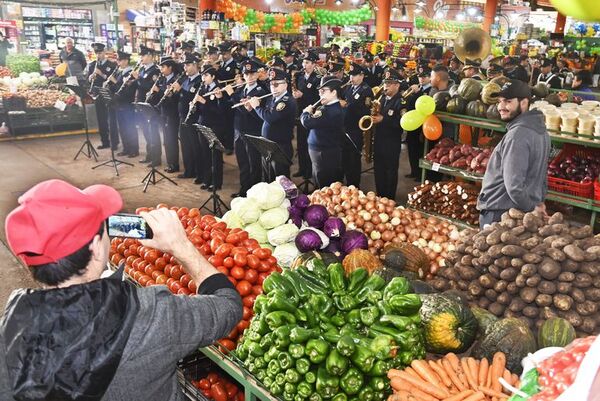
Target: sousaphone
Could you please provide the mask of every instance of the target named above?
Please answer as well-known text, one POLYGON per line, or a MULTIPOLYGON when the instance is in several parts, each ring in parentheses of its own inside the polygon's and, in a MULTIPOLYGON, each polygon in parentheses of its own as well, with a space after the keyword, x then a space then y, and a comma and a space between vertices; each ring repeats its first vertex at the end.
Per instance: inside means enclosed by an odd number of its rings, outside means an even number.
POLYGON ((470 64, 475 63, 479 64, 491 53, 491 36, 485 31, 479 28, 472 28, 462 31, 454 41, 454 51, 458 59, 465 64, 470 64))

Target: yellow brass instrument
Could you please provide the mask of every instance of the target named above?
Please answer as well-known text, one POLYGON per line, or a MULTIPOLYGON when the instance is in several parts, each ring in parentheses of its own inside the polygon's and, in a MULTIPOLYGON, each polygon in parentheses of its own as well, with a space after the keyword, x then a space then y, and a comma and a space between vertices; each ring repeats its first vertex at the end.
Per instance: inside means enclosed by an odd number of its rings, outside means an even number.
POLYGON ((373 160, 374 152, 374 132, 373 127, 374 123, 373 118, 380 113, 381 103, 381 99, 384 95, 383 90, 383 84, 372 89, 375 97, 371 104, 370 115, 363 116, 359 121, 358 125, 363 133, 363 154, 366 162, 370 164, 373 160))
POLYGON ((479 28, 471 28, 462 31, 454 41, 454 46, 456 57, 464 63, 468 61, 478 62, 479 63, 487 57, 491 51, 491 36, 485 31, 479 28))

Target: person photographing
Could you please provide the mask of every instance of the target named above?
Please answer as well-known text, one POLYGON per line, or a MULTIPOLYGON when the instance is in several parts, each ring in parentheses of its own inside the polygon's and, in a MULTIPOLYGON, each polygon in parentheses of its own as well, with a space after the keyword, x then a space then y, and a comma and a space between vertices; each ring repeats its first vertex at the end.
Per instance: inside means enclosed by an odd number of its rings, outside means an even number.
POLYGON ((480 227, 499 221, 503 213, 512 208, 528 212, 536 209, 545 210, 543 203, 547 193, 547 169, 550 150, 550 138, 545 126, 543 114, 538 110, 529 110, 531 99, 531 91, 527 84, 517 79, 511 79, 498 94, 498 110, 502 120, 506 123, 507 132, 492 153, 483 180, 482 189, 479 196, 477 207, 480 212, 480 227))
POLYGON ((5 224, 7 243, 14 254, 22 260, 35 280, 41 284, 42 289, 20 289, 13 292, 0 322, 0 400, 131 400, 182 401, 184 397, 177 384, 176 362, 199 347, 208 345, 227 334, 243 316, 240 296, 226 277, 209 264, 189 240, 175 212, 164 208, 141 214, 154 233, 153 239, 140 241, 143 245, 173 254, 198 285, 198 296, 175 296, 165 286, 137 287, 121 278, 122 270, 105 279, 100 278, 107 264, 111 247, 105 220, 122 208, 122 199, 117 191, 105 185, 95 185, 81 190, 61 180, 49 180, 36 185, 19 198, 19 206, 8 215, 5 224))

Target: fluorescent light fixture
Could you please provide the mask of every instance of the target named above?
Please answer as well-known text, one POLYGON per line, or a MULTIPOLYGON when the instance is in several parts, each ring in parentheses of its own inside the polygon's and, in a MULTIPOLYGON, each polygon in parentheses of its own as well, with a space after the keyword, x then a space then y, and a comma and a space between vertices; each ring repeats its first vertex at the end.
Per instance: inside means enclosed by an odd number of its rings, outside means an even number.
POLYGON ((467 8, 467 14, 470 16, 474 16, 476 15, 478 10, 474 7, 471 7, 467 8))
POLYGON ((416 1, 416 5, 419 7, 423 7, 427 4, 426 3, 422 1, 418 1, 417 3, 416 1))
POLYGON ((342 0, 336 0, 335 2, 336 6, 340 6, 343 2, 342 0))
POLYGON ((422 11, 422 9, 420 8, 418 8, 414 10, 415 13, 420 14, 422 11))
POLYGON ((465 14, 461 12, 456 15, 456 19, 459 21, 464 21, 465 19, 465 14))

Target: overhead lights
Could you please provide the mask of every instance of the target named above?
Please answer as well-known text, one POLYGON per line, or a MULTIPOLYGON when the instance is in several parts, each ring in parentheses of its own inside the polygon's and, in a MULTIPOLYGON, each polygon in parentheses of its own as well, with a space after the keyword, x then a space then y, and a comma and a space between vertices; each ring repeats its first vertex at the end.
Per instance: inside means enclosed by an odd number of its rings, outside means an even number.
POLYGON ((476 15, 478 11, 477 8, 473 7, 469 7, 468 9, 467 7, 467 14, 472 17, 476 15))
POLYGON ((445 16, 444 15, 442 11, 437 11, 435 14, 435 18, 437 19, 441 19, 445 16))
POLYGON ((500 18, 499 16, 495 16, 494 20, 496 21, 494 22, 499 22, 500 18))
POLYGON ((357 3, 361 0, 351 0, 351 3, 354 4, 359 4, 357 3))
POLYGON ((269 5, 272 4, 273 0, 265 0, 265 3, 269 5))
POLYGON ((418 7, 423 7, 427 4, 423 1, 419 1, 415 3, 418 7))
POLYGON ((456 15, 456 19, 459 21, 464 21, 465 19, 466 18, 464 13, 461 12, 456 15))
POLYGON ((336 7, 337 6, 339 6, 344 3, 343 2, 342 0, 335 0, 336 7))
POLYGON ((420 14, 422 11, 422 9, 420 8, 418 8, 414 10, 415 13, 420 14))

